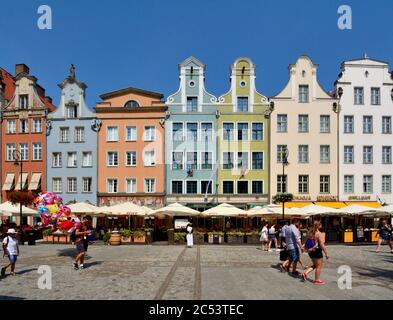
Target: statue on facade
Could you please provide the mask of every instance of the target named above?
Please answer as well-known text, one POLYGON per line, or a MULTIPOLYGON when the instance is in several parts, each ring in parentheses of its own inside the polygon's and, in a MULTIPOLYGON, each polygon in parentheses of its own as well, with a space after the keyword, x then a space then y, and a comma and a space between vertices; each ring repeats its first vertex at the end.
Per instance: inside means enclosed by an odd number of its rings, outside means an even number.
POLYGON ((48 119, 46 122, 46 135, 49 136, 52 128, 52 124, 51 120, 48 119))
POLYGON ((99 119, 93 119, 91 122, 91 127, 93 131, 98 132, 100 130, 102 123, 99 119))
POLYGON ((75 68, 73 64, 71 64, 70 71, 70 73, 69 78, 74 80, 75 78, 75 68))

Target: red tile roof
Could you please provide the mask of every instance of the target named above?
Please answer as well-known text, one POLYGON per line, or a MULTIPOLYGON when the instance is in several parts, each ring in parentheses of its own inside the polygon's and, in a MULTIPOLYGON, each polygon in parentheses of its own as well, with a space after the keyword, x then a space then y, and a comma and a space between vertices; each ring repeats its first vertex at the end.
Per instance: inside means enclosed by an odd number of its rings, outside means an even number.
POLYGON ((15 81, 12 75, 4 69, 0 67, 0 71, 2 76, 0 81, 2 81, 5 85, 5 99, 9 101, 13 97, 15 89, 15 81))
POLYGON ((56 110, 56 106, 54 106, 51 102, 46 99, 46 97, 44 97, 40 96, 41 101, 43 102, 45 106, 49 109, 50 112, 52 112, 56 110))

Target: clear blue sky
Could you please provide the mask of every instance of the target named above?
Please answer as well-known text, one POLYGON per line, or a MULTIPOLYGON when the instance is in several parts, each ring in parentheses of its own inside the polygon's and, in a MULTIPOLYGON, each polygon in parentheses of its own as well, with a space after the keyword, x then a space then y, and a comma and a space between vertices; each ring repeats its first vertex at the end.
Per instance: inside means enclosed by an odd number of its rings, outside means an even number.
POLYGON ((90 106, 94 106, 102 93, 126 87, 132 86, 163 93, 166 97, 178 89, 178 64, 190 55, 194 55, 207 65, 206 84, 207 90, 218 96, 229 89, 229 66, 238 56, 249 56, 257 66, 257 89, 268 97, 274 95, 283 88, 288 79, 288 64, 295 62, 300 54, 307 53, 319 66, 319 80, 325 89, 331 90, 343 60, 361 57, 366 52, 371 57, 390 62, 393 67, 393 30, 392 26, 393 2, 389 0, 344 1, 328 0, 244 0, 240 1, 230 0, 138 0, 66 0, 29 0, 9 1, 1 0, 0 11, 0 65, 13 73, 15 63, 26 63, 57 104, 61 90, 57 86, 68 74, 70 64, 75 63, 77 78, 88 85, 87 100, 90 106), (351 5, 353 13, 353 29, 342 31, 337 28, 337 8, 343 4, 351 5), (53 11, 53 29, 41 31, 37 27, 37 8, 43 4, 50 5, 53 11))

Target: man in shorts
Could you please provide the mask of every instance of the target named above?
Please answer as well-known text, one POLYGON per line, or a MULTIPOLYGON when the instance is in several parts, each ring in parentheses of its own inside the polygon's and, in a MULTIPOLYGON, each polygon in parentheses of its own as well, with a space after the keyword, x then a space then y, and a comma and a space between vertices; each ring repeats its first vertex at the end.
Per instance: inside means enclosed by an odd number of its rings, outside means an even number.
POLYGON ((85 247, 85 238, 86 236, 87 238, 91 231, 87 231, 85 225, 81 223, 80 223, 76 225, 75 235, 76 239, 75 242, 77 253, 78 253, 73 264, 75 270, 84 269, 84 262, 86 250, 85 247), (80 264, 78 267, 78 262, 80 262, 80 264))
POLYGON ((301 222, 297 219, 293 219, 291 225, 286 228, 285 233, 286 246, 288 250, 288 260, 283 263, 280 268, 284 270, 292 265, 292 275, 299 275, 299 272, 295 269, 297 268, 297 264, 300 260, 300 255, 303 250, 301 240, 301 234, 299 230, 301 226, 301 222))
POLYGON ((5 277, 6 269, 11 266, 11 275, 15 276, 15 266, 19 252, 18 242, 16 238, 16 233, 15 229, 11 228, 9 230, 8 228, 7 236, 4 238, 3 243, 3 247, 4 255, 2 256, 8 256, 9 262, 9 264, 2 268, 1 269, 1 276, 5 277))

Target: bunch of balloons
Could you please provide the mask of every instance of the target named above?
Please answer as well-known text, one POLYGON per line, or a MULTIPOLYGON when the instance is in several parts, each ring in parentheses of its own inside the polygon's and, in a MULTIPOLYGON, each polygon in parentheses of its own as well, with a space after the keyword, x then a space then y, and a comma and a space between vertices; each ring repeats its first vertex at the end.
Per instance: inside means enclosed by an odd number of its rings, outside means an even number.
POLYGON ((63 204, 63 199, 59 196, 53 193, 42 193, 35 199, 35 203, 40 214, 42 219, 42 224, 46 226, 51 225, 58 228, 63 230, 67 230, 73 226, 73 224, 69 218, 71 215, 71 209, 63 204))

